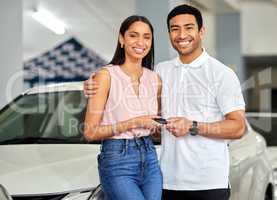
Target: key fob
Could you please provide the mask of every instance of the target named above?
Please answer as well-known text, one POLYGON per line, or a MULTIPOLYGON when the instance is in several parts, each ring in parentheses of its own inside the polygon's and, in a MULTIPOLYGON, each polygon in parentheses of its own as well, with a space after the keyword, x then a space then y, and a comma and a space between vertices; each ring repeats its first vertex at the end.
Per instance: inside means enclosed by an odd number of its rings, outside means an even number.
POLYGON ((163 118, 154 118, 153 120, 161 124, 167 124, 167 120, 163 118))

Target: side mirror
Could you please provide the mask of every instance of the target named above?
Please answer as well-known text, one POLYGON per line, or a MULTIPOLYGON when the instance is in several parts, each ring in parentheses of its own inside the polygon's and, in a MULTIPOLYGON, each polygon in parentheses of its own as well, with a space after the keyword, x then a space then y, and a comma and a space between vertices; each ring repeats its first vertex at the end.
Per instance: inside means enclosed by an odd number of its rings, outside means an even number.
POLYGON ((6 189, 4 188, 5 187, 0 184, 0 199, 3 200, 12 200, 12 198, 8 193, 6 189))

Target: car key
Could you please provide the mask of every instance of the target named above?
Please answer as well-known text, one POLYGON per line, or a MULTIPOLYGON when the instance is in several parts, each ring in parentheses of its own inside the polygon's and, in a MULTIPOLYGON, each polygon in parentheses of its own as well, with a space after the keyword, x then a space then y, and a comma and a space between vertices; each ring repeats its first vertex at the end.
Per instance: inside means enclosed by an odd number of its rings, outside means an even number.
POLYGON ((163 118, 154 118, 153 120, 161 124, 167 124, 167 120, 163 118))

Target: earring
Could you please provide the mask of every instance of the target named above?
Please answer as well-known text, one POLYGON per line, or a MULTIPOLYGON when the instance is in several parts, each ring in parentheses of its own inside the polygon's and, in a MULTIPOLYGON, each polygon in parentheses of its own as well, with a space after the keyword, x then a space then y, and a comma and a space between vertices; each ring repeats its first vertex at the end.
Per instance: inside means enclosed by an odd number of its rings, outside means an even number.
POLYGON ((125 47, 124 46, 123 42, 122 44, 121 42, 121 48, 125 47))

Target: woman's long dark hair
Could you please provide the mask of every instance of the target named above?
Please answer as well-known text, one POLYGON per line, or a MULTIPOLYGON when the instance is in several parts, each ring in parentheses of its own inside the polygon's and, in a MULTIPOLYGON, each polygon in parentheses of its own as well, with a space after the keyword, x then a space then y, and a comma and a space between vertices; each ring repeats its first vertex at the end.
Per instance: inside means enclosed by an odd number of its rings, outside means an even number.
MULTIPOLYGON (((146 56, 142 59, 142 66, 147 68, 153 70, 154 62, 154 33, 153 28, 150 22, 146 17, 137 15, 134 15, 130 16, 123 21, 120 27, 119 34, 121 34, 123 37, 125 33, 133 23, 139 21, 145 23, 150 27, 152 34, 152 44, 150 50, 146 56)), ((117 65, 122 65, 125 61, 125 53, 124 48, 121 48, 121 45, 118 39, 116 50, 112 59, 110 62, 110 64, 117 65)))

